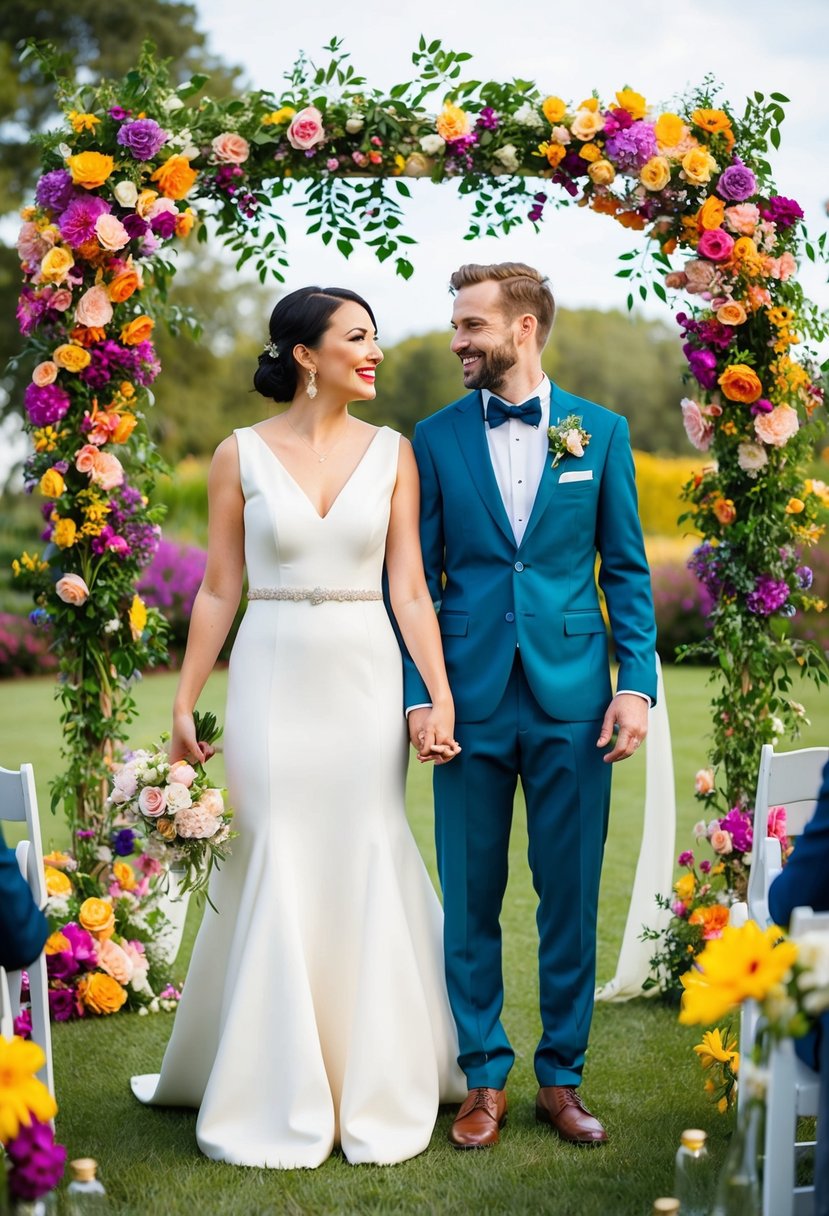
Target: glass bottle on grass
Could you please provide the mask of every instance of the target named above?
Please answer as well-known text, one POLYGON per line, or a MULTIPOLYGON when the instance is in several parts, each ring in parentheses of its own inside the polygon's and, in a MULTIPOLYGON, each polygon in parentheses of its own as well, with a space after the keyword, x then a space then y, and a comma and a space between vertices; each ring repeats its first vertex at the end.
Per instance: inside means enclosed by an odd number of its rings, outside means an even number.
POLYGON ((654 1201, 652 1212, 652 1216, 680 1216, 680 1203, 678 1199, 670 1197, 661 1197, 654 1201))
POLYGON ((709 1216, 712 1193, 710 1165, 706 1144, 707 1133, 700 1129, 686 1129, 682 1134, 675 1161, 675 1196, 679 1200, 681 1216, 709 1216))
POLYGON ((97 1162, 91 1158, 79 1158, 70 1163, 71 1180, 67 1188, 67 1197, 66 1208, 67 1216, 92 1216, 98 1212, 102 1216, 110 1211, 104 1186, 96 1176, 97 1162))
POLYGON ((717 1185, 713 1216, 761 1216, 761 1195, 758 1165, 758 1155, 763 1112, 763 1102, 748 1097, 739 1103, 738 1110, 738 1121, 724 1161, 717 1185))

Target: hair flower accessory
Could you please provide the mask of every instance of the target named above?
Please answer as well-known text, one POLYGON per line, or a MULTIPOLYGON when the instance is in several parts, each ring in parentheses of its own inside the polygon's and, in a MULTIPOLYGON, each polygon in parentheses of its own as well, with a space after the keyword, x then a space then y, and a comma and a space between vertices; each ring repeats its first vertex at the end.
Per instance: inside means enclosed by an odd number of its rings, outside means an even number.
POLYGON ((582 421, 581 417, 574 415, 570 415, 556 425, 548 428, 549 449, 554 457, 551 467, 555 468, 561 459, 568 454, 580 458, 584 455, 584 450, 588 446, 591 436, 581 425, 582 421))
POLYGON ((279 354, 277 345, 271 341, 268 341, 263 348, 268 355, 275 360, 278 360, 279 354))

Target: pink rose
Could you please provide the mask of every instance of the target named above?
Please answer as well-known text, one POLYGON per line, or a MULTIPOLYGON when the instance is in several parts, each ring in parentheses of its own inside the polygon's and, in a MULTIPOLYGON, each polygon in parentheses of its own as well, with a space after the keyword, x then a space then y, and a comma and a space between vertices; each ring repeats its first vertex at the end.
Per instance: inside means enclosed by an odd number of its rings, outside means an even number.
POLYGON ((169 771, 169 779, 174 782, 179 783, 189 789, 192 785, 197 775, 195 769, 183 759, 172 764, 169 771))
MULTIPOLYGON (((222 133, 212 141, 212 148, 215 159, 220 162, 234 164, 243 164, 249 157, 249 145, 247 140, 235 133, 222 133)), ((312 144, 296 144, 291 140, 294 147, 308 147, 312 144)), ((312 143, 319 142, 315 138, 312 143)), ((290 128, 288 134, 290 140, 290 128)))
POLYGON ((79 324, 95 328, 103 328, 112 320, 113 308, 106 288, 102 285, 97 285, 88 289, 79 301, 76 310, 76 319, 79 324))
POLYGON ((130 240, 129 234, 123 224, 114 216, 108 213, 104 213, 97 218, 95 225, 95 231, 101 246, 110 251, 116 251, 124 247, 130 240))
POLYGON ((146 977, 149 967, 149 963, 147 959, 143 944, 139 941, 125 940, 121 948, 129 960, 132 965, 132 973, 133 979, 137 981, 146 977))
POLYGON ((699 238, 697 251, 701 256, 715 262, 722 262, 728 260, 734 250, 734 239, 723 228, 705 230, 699 238))
POLYGON ((771 807, 768 814, 767 835, 778 839, 782 847, 786 846, 788 842, 786 816, 786 810, 784 806, 771 807))
POLYGON ((95 464, 91 476, 91 481, 99 485, 106 491, 122 484, 124 480, 124 474, 123 467, 117 457, 109 453, 99 451, 95 448, 96 454, 95 464))
POLYGON ((68 288, 58 288, 52 294, 49 300, 49 309, 64 312, 69 308, 72 302, 72 291, 68 288))
POLYGON ((711 833, 710 842, 711 846, 715 853, 722 855, 727 855, 733 851, 733 842, 730 833, 722 829, 717 828, 711 833))
POLYGON ((132 798, 135 794, 137 786, 137 779, 134 767, 127 764, 116 772, 114 780, 114 786, 125 795, 127 799, 132 798))
POLYGON ((224 813, 224 802, 221 790, 214 788, 209 788, 203 792, 199 800, 199 804, 211 815, 217 818, 224 813))
POLYGON ((286 134, 289 142, 294 149, 301 150, 310 149, 324 140, 324 132, 321 113, 315 106, 309 106, 298 112, 292 120, 286 134))
POLYGON ((90 595, 89 589, 83 578, 75 574, 70 573, 62 576, 55 584, 55 592, 62 601, 73 606, 82 606, 90 595))
POLYGON ((799 431, 799 421, 797 411, 789 405, 778 405, 769 413, 758 414, 754 420, 755 433, 760 440, 775 447, 782 447, 799 431))
POLYGON ((131 959, 121 947, 110 939, 97 942, 96 947, 99 967, 123 986, 131 980, 134 968, 131 959))
POLYGON ((760 218, 759 209, 756 205, 748 203, 742 203, 726 208, 724 217, 726 226, 733 232, 747 236, 753 236, 760 218))
POLYGON ((58 367, 52 360, 46 360, 38 364, 34 369, 32 373, 32 379, 33 383, 40 387, 54 383, 58 374, 58 367))
POLYGON ((147 817, 156 818, 163 814, 166 807, 166 794, 163 788, 155 786, 146 786, 141 790, 138 800, 139 810, 147 817))
POLYGON ((707 796, 714 792, 715 785, 714 772, 710 769, 702 769, 697 772, 695 776, 695 790, 698 795, 703 796, 707 796))
POLYGON ((771 259, 769 266, 769 272, 770 276, 781 281, 785 282, 793 275, 797 268, 796 262, 792 254, 786 250, 779 258, 771 259))
POLYGON ((686 263, 685 270, 687 291, 692 294, 702 294, 711 290, 716 274, 716 269, 710 262, 699 260, 693 260, 686 263))
POLYGON ((681 402, 683 424, 689 440, 698 451, 707 451, 711 444, 714 432, 713 426, 705 420, 697 402, 685 397, 681 402))
POLYGON ((165 197, 157 199, 152 203, 147 212, 146 217, 149 221, 155 218, 160 214, 165 213, 172 213, 177 214, 178 210, 174 201, 165 197))
POLYGON ((579 431, 575 429, 569 429, 564 436, 564 442, 567 452, 577 457, 583 457, 584 450, 579 431))
POLYGON ((92 475, 99 454, 97 448, 92 444, 86 444, 76 453, 75 466, 79 472, 92 475))
POLYGON ((34 222, 27 221, 21 227, 17 242, 17 248, 20 259, 26 269, 31 273, 38 268, 43 258, 52 246, 53 242, 46 241, 34 222))

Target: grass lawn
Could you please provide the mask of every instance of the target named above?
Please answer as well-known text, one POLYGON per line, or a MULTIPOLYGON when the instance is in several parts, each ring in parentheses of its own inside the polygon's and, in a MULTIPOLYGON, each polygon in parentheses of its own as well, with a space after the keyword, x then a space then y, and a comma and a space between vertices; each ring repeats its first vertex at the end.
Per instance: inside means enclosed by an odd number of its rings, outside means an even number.
MULTIPOLYGON (((596 1007, 584 1086, 585 1097, 607 1125, 612 1140, 604 1150, 586 1151, 563 1145, 534 1123, 532 1057, 538 1033, 535 904, 527 866, 524 816, 518 806, 511 844, 511 876, 503 915, 506 993, 505 1022, 518 1055, 509 1086, 510 1120, 498 1149, 488 1153, 456 1153, 445 1142, 452 1111, 441 1112, 430 1149, 418 1159, 393 1167, 351 1167, 337 1154, 316 1171, 270 1171, 226 1166, 203 1159, 195 1145, 195 1113, 142 1108, 130 1097, 128 1076, 157 1069, 171 1025, 170 1017, 127 1015, 54 1027, 53 1036, 59 1105, 58 1132, 71 1156, 96 1156, 115 1213, 174 1215, 198 1211, 208 1214, 465 1213, 478 1206, 490 1213, 533 1212, 570 1216, 636 1216, 649 1212, 654 1196, 672 1193, 673 1156, 684 1126, 708 1128, 714 1167, 720 1162, 732 1121, 717 1115, 703 1096, 701 1073, 691 1048, 699 1032, 678 1027, 675 1011, 645 1000, 596 1007)), ((49 815, 48 782, 60 767, 58 718, 51 679, 0 684, 0 763, 12 768, 27 759, 35 763, 46 847, 66 843, 63 823, 49 815)), ((600 910, 599 981, 614 974, 641 833, 644 755, 617 766, 600 910)), ((690 828, 699 816, 692 777, 705 758, 708 699, 706 671, 669 667, 665 674, 678 797, 677 848, 691 844, 690 828)), ((167 724, 175 677, 157 674, 137 686, 140 716, 132 742, 150 742, 167 724)), ((434 875, 428 772, 413 766, 408 789, 409 815, 417 840, 434 875)), ((827 737, 827 711, 811 684, 793 690, 812 720, 798 745, 824 744, 827 737)), ((225 675, 217 672, 201 702, 223 711, 225 675)), ((177 968, 183 977, 199 914, 193 904, 177 968)), ((213 762, 219 784, 221 757, 213 762)))

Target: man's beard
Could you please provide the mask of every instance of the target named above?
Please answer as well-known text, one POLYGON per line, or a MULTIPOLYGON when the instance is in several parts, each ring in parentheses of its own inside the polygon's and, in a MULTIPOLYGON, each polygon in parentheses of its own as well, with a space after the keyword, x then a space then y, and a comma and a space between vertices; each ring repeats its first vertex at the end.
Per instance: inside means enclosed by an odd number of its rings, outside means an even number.
POLYGON ((481 365, 473 374, 471 379, 465 381, 465 387, 473 389, 486 389, 497 392, 500 388, 506 375, 515 365, 517 361, 517 352, 513 340, 509 337, 502 345, 488 352, 479 351, 481 365))

